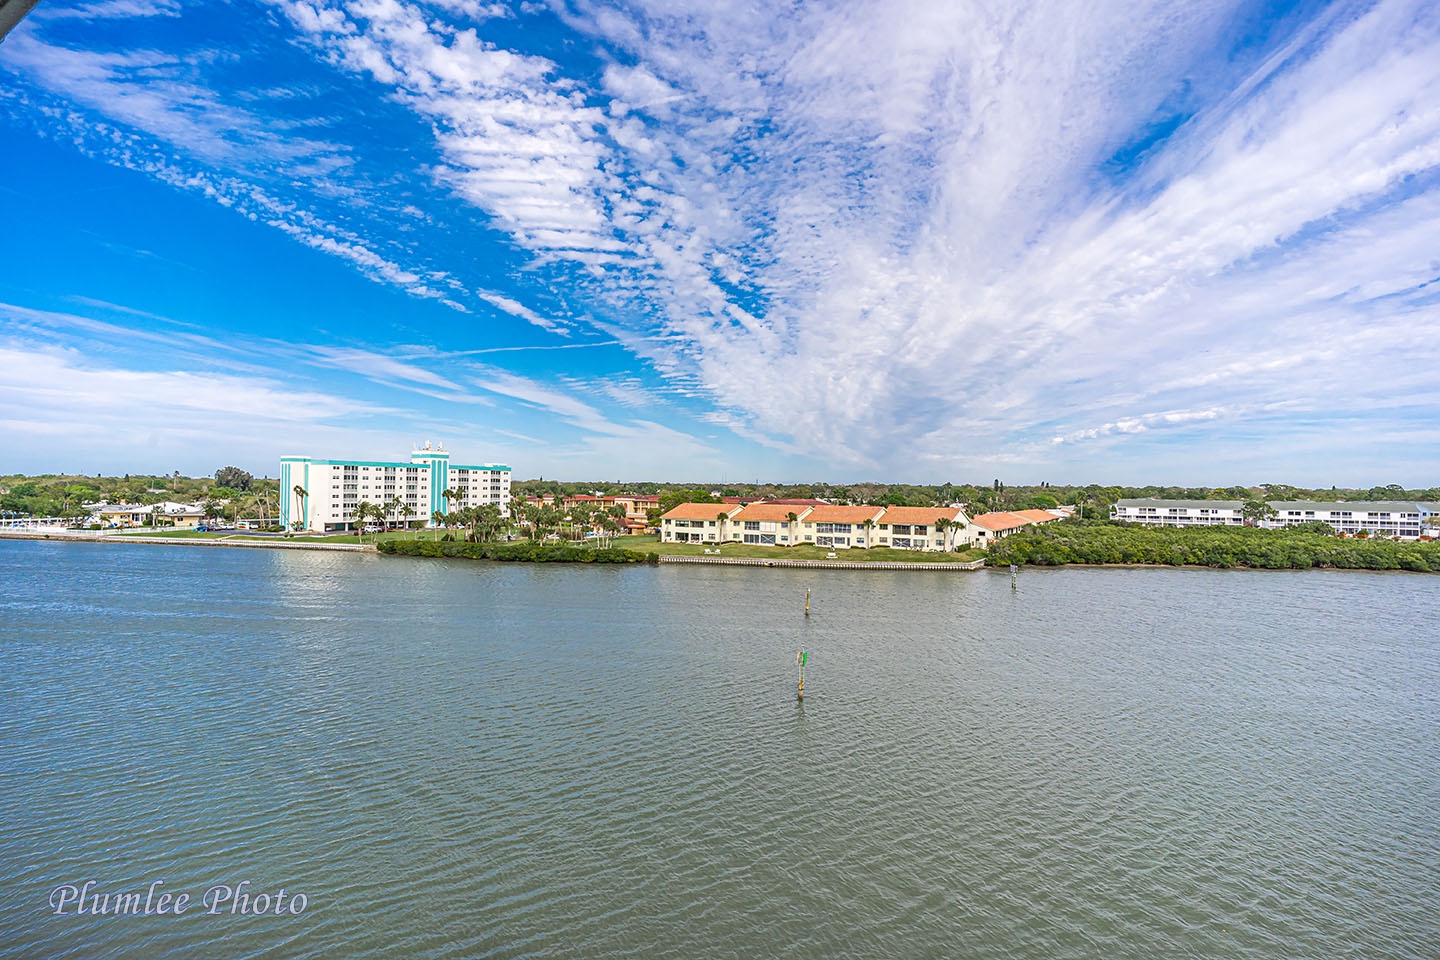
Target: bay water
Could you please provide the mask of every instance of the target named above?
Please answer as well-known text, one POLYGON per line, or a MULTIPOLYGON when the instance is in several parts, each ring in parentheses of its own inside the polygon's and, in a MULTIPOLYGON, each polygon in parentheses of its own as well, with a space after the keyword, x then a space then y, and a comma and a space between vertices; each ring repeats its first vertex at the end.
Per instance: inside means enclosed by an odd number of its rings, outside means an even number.
POLYGON ((1013 591, 1008 573, 846 571, 704 566, 621 567, 508 564, 297 551, 0 541, 0 954, 9 957, 521 957, 1426 958, 1440 950, 1440 577, 1399 574, 1123 569, 1022 570, 1013 591), (799 650, 808 651, 804 702, 795 699, 799 650))

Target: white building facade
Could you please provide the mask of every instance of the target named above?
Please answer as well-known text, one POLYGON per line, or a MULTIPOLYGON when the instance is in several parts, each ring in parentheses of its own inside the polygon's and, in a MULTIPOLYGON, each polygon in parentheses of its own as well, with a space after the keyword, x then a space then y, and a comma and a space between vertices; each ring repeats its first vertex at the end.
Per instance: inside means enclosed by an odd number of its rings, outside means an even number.
POLYGON ((780 504, 757 502, 746 505, 685 503, 671 510, 661 518, 661 541, 667 543, 697 543, 716 544, 734 542, 766 546, 791 546, 806 544, 832 549, 880 547, 928 551, 949 551, 960 549, 967 520, 959 507, 943 508, 780 504))
POLYGON ((1241 501, 1178 500, 1154 499, 1122 499, 1111 505, 1109 519, 1155 526, 1241 526, 1243 522, 1241 501))
POLYGON ((1422 533, 1422 509, 1418 503, 1375 501, 1335 502, 1286 501, 1272 501, 1269 505, 1277 512, 1275 517, 1267 519, 1262 526, 1280 528, 1317 520, 1327 523, 1340 533, 1353 535, 1363 531, 1370 536, 1418 538, 1422 533))
POLYGON ((299 456, 282 456, 280 470, 280 524, 288 529, 330 532, 356 529, 355 507, 363 501, 384 507, 398 497, 401 503, 391 516, 406 526, 429 526, 433 513, 496 503, 506 516, 510 500, 511 468, 504 464, 472 465, 452 464, 445 448, 428 444, 412 452, 409 462, 321 459, 299 456), (447 502, 444 493, 448 490, 458 494, 447 502))
MULTIPOLYGON (((1382 501, 1350 501, 1328 502, 1296 501, 1268 501, 1275 515, 1260 522, 1261 528, 1280 529, 1314 521, 1326 522, 1338 533, 1352 535, 1363 532, 1368 536, 1416 538, 1430 521, 1426 504, 1382 501)), ((1128 499, 1117 501, 1111 508, 1111 519, 1154 526, 1243 525, 1242 503, 1238 501, 1128 499)))

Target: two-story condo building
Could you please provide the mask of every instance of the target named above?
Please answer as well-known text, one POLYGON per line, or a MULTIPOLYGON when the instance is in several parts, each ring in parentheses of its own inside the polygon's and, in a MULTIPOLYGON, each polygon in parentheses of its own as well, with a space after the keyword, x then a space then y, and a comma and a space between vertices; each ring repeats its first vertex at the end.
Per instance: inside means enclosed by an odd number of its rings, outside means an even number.
POLYGON ((719 543, 731 539, 726 535, 729 518, 740 512, 742 507, 736 504, 694 503, 681 504, 664 514, 661 519, 661 542, 682 543, 719 543))
POLYGON ((1422 507, 1416 503, 1377 501, 1338 502, 1272 501, 1269 505, 1276 511, 1276 515, 1263 521, 1263 526, 1274 528, 1286 527, 1317 520, 1327 523, 1339 533, 1354 535, 1364 530, 1369 536, 1418 538, 1422 531, 1422 507))
MULTIPOLYGON (((1310 501, 1269 501, 1269 505, 1276 515, 1261 520, 1258 525, 1267 528, 1278 529, 1313 521, 1327 522, 1338 533, 1352 535, 1363 532, 1368 536, 1415 538, 1421 535, 1429 516, 1426 505, 1412 502, 1367 501, 1314 502, 1310 501)), ((1111 505, 1111 519, 1154 526, 1243 525, 1242 503, 1238 501, 1126 499, 1111 505)))
POLYGON ((1238 526, 1243 524, 1242 501, 1149 499, 1122 499, 1111 505, 1110 516, 1112 520, 1131 522, 1154 526, 1176 526, 1219 525, 1238 526))
POLYGON ((413 452, 409 462, 321 459, 299 456, 282 456, 280 471, 280 522, 288 529, 326 531, 354 530, 357 525, 354 508, 363 501, 385 507, 398 498, 401 503, 391 511, 391 519, 409 527, 431 526, 433 513, 494 503, 507 515, 510 498, 511 468, 500 464, 476 465, 451 464, 449 452, 428 443, 413 452), (457 495, 446 499, 447 489, 457 495))
POLYGON ((1029 509, 1012 512, 994 512, 975 515, 959 534, 968 545, 987 549, 995 541, 1028 526, 1054 521, 1063 517, 1063 512, 1054 512, 1038 509, 1029 509))
POLYGON ((682 543, 708 543, 739 542, 760 545, 791 546, 804 543, 832 549, 863 548, 881 546, 904 549, 948 551, 962 543, 966 521, 961 508, 930 508, 759 502, 746 505, 686 503, 678 506, 661 517, 661 542, 682 543))

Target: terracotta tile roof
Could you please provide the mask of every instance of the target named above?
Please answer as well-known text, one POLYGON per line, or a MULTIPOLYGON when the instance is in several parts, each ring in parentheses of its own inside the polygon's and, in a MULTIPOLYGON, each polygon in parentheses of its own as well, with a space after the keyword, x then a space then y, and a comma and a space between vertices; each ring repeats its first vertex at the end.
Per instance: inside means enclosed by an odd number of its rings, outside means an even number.
POLYGON ((1045 510, 1039 509, 1028 509, 1030 510, 1013 511, 1014 515, 1021 517, 1035 523, 1041 523, 1053 521, 1060 518, 1045 510))
POLYGON ((962 509, 947 507, 923 507, 889 506, 878 522, 890 524, 896 523, 934 525, 937 520, 941 518, 954 522, 962 515, 962 509))
POLYGON ((1029 525, 1032 521, 1015 513, 1001 512, 982 514, 971 518, 972 523, 996 533, 1029 525))
POLYGON ((810 498, 768 498, 760 502, 771 504, 780 504, 796 506, 801 505, 811 506, 828 505, 828 501, 810 498))
POLYGON ((796 505, 787 503, 757 502, 746 506, 731 519, 735 521, 776 521, 783 522, 788 519, 789 514, 793 513, 802 519, 810 508, 805 505, 796 505))
POLYGON ((677 506, 670 511, 662 515, 662 519, 716 520, 718 515, 722 513, 730 516, 740 509, 738 505, 723 503, 685 503, 677 506))
POLYGON ((804 517, 803 522, 809 523, 818 522, 833 522, 858 524, 869 518, 877 523, 883 511, 883 507, 866 505, 856 506, 843 506, 826 504, 814 507, 811 513, 804 517))

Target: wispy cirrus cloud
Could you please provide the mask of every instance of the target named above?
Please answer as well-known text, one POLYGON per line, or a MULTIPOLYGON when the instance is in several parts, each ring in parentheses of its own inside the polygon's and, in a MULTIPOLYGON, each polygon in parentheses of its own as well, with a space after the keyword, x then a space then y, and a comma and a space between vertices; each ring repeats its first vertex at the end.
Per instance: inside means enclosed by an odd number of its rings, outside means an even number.
MULTIPOLYGON (((1207 452, 1197 463, 1249 462, 1243 444, 1265 443, 1273 457, 1309 456, 1313 424, 1356 449, 1370 449, 1376 426, 1438 415, 1435 338, 1413 335, 1435 325, 1440 235, 1440 13, 1419 0, 1379 0, 1276 12, 1237 2, 1090 4, 866 0, 787 7, 671 0, 503 8, 470 2, 276 2, 275 7, 323 72, 305 83, 347 94, 306 102, 384 104, 386 136, 405 142, 404 160, 379 170, 377 141, 329 116, 277 112, 284 98, 228 91, 212 62, 133 46, 99 51, 32 31, 0 49, 0 62, 82 113, 43 107, 113 161, 216 200, 399 289, 455 308, 475 341, 440 344, 453 357, 551 344, 489 345, 485 323, 506 323, 545 338, 603 333, 632 352, 646 379, 596 378, 588 389, 562 374, 487 367, 474 383, 460 367, 408 388, 479 387, 597 438, 622 439, 648 427, 599 409, 674 406, 763 450, 800 449, 833 468, 882 472, 921 462, 938 471, 976 463, 1073 470, 1185 463, 1177 438, 1207 452)), ((65 9, 96 18, 102 9, 171 12, 165 3, 118 2, 65 9)))
POLYGON ((475 291, 479 298, 497 308, 549 332, 568 336, 567 324, 562 321, 544 317, 512 298, 490 291, 475 291))

